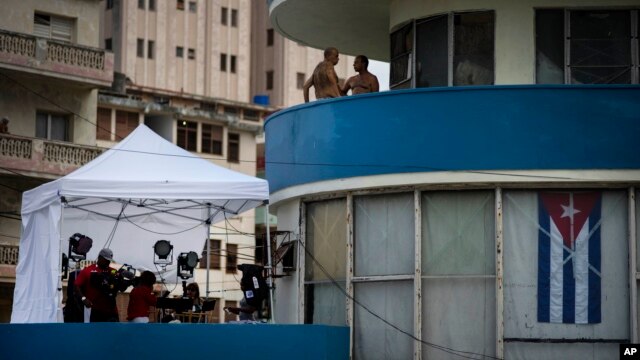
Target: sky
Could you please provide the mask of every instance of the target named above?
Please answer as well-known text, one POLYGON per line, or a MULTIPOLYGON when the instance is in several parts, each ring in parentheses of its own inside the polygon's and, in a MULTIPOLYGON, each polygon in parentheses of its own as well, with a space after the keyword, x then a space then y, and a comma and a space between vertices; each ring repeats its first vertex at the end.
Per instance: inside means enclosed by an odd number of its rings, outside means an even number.
POLYGON ((371 59, 368 68, 369 72, 377 76, 379 83, 380 87, 380 91, 384 91, 389 90, 389 63, 372 60, 371 59))

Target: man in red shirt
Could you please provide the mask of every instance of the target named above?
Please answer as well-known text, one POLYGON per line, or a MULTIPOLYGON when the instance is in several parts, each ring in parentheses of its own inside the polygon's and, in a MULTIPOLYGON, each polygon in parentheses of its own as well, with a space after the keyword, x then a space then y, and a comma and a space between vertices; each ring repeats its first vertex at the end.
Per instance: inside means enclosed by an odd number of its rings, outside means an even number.
POLYGON ((129 301, 127 318, 130 322, 139 323, 149 323, 149 306, 156 306, 157 299, 153 292, 153 286, 156 281, 155 275, 149 271, 145 271, 140 275, 139 284, 131 291, 129 301))
MULTIPOLYGON (((105 248, 100 251, 98 256, 97 263, 86 267, 79 273, 75 281, 75 295, 80 298, 85 307, 90 309, 90 317, 89 322, 118 322, 118 312, 116 304, 116 292, 109 289, 110 279, 115 275, 116 270, 110 267, 110 263, 113 259, 113 254, 112 250, 105 248)), ((86 315, 85 316, 85 322, 87 322, 86 315)))

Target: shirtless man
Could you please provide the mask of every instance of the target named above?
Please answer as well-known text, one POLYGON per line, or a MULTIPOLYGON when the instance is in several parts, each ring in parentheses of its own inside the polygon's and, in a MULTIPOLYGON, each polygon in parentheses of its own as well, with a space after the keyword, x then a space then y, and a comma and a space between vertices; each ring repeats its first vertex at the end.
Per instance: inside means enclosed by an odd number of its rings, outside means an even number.
POLYGON ((363 55, 357 55, 353 65, 354 69, 358 74, 348 79, 341 90, 341 94, 345 96, 351 88, 352 95, 379 91, 379 85, 377 77, 369 72, 367 70, 369 61, 367 57, 363 55))
POLYGON ((324 50, 324 60, 317 65, 313 72, 312 76, 304 83, 303 89, 304 101, 309 103, 309 90, 312 85, 315 91, 316 99, 341 97, 341 91, 338 82, 338 78, 336 73, 334 67, 339 61, 339 54, 337 49, 333 47, 330 47, 324 50))

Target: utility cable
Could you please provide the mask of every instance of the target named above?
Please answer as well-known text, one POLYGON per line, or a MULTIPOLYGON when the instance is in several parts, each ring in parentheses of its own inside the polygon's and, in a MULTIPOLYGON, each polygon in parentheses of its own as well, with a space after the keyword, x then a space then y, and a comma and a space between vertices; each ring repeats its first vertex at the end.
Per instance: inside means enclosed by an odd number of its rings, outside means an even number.
POLYGON ((482 358, 486 358, 498 360, 504 360, 500 358, 488 355, 465 351, 459 350, 428 342, 417 337, 385 319, 371 310, 366 306, 347 293, 342 287, 328 272, 324 267, 311 253, 302 242, 299 242, 302 246, 306 253, 320 269, 333 285, 349 299, 373 316, 396 330, 425 345, 463 358, 477 360, 478 356, 482 358))

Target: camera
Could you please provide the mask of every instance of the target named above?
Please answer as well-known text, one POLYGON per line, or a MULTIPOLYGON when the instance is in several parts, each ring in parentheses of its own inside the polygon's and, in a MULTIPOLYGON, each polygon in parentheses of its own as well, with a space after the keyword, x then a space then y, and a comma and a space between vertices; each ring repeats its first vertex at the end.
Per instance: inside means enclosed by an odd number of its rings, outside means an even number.
POLYGON ((93 281, 97 288, 101 289, 104 294, 111 298, 115 298, 115 297, 119 291, 123 292, 130 286, 134 285, 136 269, 130 265, 124 264, 117 270, 112 268, 109 272, 101 273, 93 273, 91 281, 93 281))

